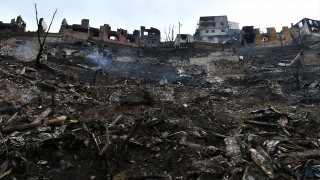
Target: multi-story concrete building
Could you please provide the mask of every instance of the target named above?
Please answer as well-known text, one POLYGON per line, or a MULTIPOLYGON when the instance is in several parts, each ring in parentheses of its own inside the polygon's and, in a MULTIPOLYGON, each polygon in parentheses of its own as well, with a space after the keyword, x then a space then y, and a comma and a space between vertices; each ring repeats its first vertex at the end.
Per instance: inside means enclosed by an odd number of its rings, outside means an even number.
POLYGON ((199 41, 209 42, 216 43, 221 43, 230 39, 230 34, 227 32, 231 29, 239 29, 239 23, 234 22, 230 22, 229 23, 228 18, 225 14, 221 16, 208 16, 200 17, 200 18, 196 32, 194 36, 199 41))

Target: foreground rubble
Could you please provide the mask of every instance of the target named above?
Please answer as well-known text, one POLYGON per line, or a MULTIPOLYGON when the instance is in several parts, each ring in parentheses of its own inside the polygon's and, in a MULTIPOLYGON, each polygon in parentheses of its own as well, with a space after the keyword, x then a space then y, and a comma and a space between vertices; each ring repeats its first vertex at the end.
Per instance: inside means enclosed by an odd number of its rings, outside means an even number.
MULTIPOLYGON (((97 50, 94 46, 87 42, 74 45, 78 50, 68 54, 67 45, 56 46, 56 52, 46 63, 50 69, 33 69, 33 62, 18 61, 11 56, 0 56, 0 84, 1 156, 0 177, 4 179, 161 179, 244 179, 248 180, 259 179, 307 179, 320 177, 319 126, 319 84, 313 81, 309 85, 306 81, 308 73, 302 74, 302 85, 311 89, 294 90, 294 79, 292 75, 284 74, 275 78, 272 74, 247 74, 226 76, 220 71, 222 81, 216 81, 217 71, 207 70, 203 67, 216 68, 221 65, 226 69, 230 68, 234 74, 248 68, 251 62, 243 61, 245 67, 236 69, 241 64, 232 59, 233 54, 214 53, 207 51, 199 51, 197 56, 188 51, 183 52, 179 51, 167 53, 141 52, 139 61, 131 60, 137 55, 132 55, 130 51, 97 50), (101 61, 108 61, 105 66, 114 67, 113 71, 105 71, 94 62, 88 63, 81 53, 87 54, 94 51, 101 61), (209 60, 204 67, 194 59, 208 56, 209 60), (213 59, 220 56, 227 57, 231 60, 213 59), (194 58, 188 62, 188 54, 194 58), (180 61, 171 59, 180 56, 180 61), (165 77, 158 75, 166 71, 165 77), (136 70, 127 70, 126 65, 131 68, 136 70)), ((252 65, 260 62, 251 60, 252 65)), ((320 80, 317 73, 315 79, 320 80)))

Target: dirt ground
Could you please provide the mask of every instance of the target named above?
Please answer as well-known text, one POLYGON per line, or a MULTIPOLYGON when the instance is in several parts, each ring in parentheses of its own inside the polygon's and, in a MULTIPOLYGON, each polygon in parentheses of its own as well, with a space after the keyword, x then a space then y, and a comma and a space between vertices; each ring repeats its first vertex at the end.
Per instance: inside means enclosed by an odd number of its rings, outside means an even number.
MULTIPOLYGON (((193 50, 179 50, 172 52, 141 52, 136 60, 119 61, 120 56, 128 56, 118 52, 118 62, 114 56, 107 66, 110 71, 97 71, 93 68, 84 68, 91 65, 80 54, 67 57, 49 57, 44 68, 34 69, 34 62, 22 62, 11 56, 1 55, 0 60, 0 116, 2 127, 0 169, 1 179, 113 179, 117 180, 132 179, 186 179, 190 180, 219 179, 258 179, 310 179, 319 177, 320 113, 319 84, 311 85, 319 79, 319 72, 315 71, 300 72, 301 89, 297 90, 294 76, 289 73, 255 73, 226 76, 222 82, 207 82, 205 71, 196 75, 184 76, 177 74, 169 58, 181 56, 180 63, 187 62, 188 55, 194 57, 193 50)), ((252 56, 247 55, 252 64, 261 64, 262 60, 254 57, 254 51, 252 56)), ((207 56, 211 50, 198 50, 198 55, 207 56)), ((287 52, 286 57, 294 57, 299 51, 287 52)), ((200 67, 193 66, 201 71, 200 67)))

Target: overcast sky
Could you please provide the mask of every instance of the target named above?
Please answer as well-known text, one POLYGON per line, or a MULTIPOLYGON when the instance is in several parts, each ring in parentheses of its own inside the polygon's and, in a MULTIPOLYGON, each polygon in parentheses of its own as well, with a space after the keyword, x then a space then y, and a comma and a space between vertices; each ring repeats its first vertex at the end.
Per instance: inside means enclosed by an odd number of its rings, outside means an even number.
POLYGON ((212 16, 227 15, 229 21, 240 23, 240 30, 243 26, 252 25, 256 28, 264 29, 267 27, 275 27, 277 31, 281 30, 282 26, 289 26, 290 28, 291 23, 296 23, 306 17, 320 21, 320 0, 0 0, 0 20, 7 24, 14 18, 20 15, 27 24, 27 30, 34 31, 36 30, 35 12, 33 3, 38 3, 38 18, 44 18, 49 27, 52 16, 56 8, 58 9, 51 28, 49 32, 58 32, 63 18, 66 18, 68 24, 80 24, 82 19, 89 19, 91 27, 98 28, 104 24, 109 24, 112 30, 119 28, 126 29, 131 34, 135 29, 140 31, 140 26, 144 26, 147 28, 154 27, 159 29, 163 34, 163 29, 173 24, 175 28, 175 33, 178 33, 178 22, 181 22, 181 33, 186 33, 193 34, 200 16, 212 16))

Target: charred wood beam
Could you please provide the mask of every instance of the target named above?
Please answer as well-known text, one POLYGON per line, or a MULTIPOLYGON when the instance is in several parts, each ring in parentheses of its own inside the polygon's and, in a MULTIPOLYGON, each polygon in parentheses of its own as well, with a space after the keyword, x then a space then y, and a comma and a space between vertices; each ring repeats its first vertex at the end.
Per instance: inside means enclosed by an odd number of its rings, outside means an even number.
POLYGON ((273 170, 271 162, 270 162, 264 157, 254 149, 250 149, 249 152, 250 150, 251 157, 252 159, 261 169, 270 179, 276 179, 276 175, 273 170))
POLYGON ((51 108, 48 108, 38 116, 32 123, 28 124, 20 125, 21 126, 6 127, 2 128, 2 132, 7 134, 15 131, 21 131, 31 129, 36 127, 42 124, 43 120, 50 114, 52 110, 51 108))
POLYGON ((317 158, 320 157, 320 151, 318 150, 306 150, 302 152, 295 152, 287 153, 279 154, 278 157, 287 157, 291 156, 294 157, 298 156, 303 157, 309 159, 313 158, 317 158))
POLYGON ((295 127, 287 126, 281 126, 280 124, 268 123, 256 121, 250 120, 245 120, 244 123, 249 124, 261 126, 270 127, 277 128, 281 128, 283 127, 290 130, 294 130, 296 129, 295 127))
POLYGON ((78 122, 78 120, 71 120, 57 119, 54 119, 45 121, 44 122, 43 124, 46 124, 48 126, 58 126, 68 124, 77 124, 78 122))
POLYGON ((141 124, 143 120, 142 118, 138 120, 138 121, 133 128, 127 137, 122 145, 120 146, 119 151, 119 152, 123 150, 123 149, 128 143, 130 139, 134 134, 138 128, 141 124))
POLYGON ((19 106, 12 107, 0 109, 0 113, 13 113, 17 111, 20 111, 28 105, 30 104, 29 103, 19 106))
POLYGON ((167 179, 168 178, 168 174, 167 176, 163 175, 146 175, 144 176, 139 176, 131 177, 135 180, 139 180, 150 179, 167 179))

